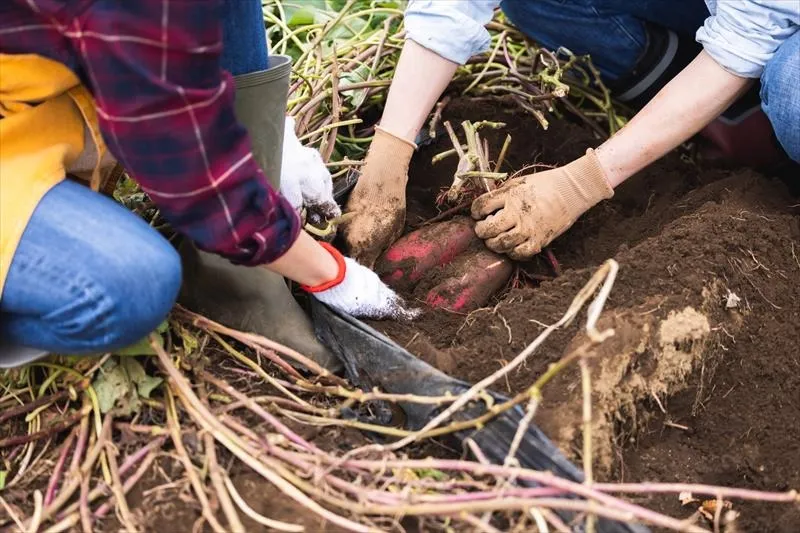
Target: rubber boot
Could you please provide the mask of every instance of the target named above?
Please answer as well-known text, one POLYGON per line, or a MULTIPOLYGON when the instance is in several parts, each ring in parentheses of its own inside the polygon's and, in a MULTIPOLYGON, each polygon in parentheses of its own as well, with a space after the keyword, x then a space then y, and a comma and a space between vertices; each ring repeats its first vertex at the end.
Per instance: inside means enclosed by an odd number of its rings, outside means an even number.
MULTIPOLYGON (((180 248, 184 271, 184 283, 179 300, 186 307, 228 327, 258 334, 285 345, 307 356, 331 372, 341 371, 341 362, 317 340, 311 322, 295 300, 283 278, 265 269, 234 265, 224 258, 198 250, 189 241, 184 241, 180 248)), ((288 56, 270 56, 270 69, 234 77, 236 89, 235 109, 238 120, 248 130, 256 159, 273 187, 279 188, 284 127, 291 63, 288 56)))

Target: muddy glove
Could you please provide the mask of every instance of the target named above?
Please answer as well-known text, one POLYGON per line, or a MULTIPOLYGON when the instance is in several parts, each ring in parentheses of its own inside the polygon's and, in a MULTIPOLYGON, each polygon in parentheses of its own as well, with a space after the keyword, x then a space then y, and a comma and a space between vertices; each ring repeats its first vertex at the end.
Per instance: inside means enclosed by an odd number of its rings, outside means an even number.
POLYGON ((298 211, 305 207, 308 213, 308 218, 313 220, 314 216, 327 220, 341 216, 341 210, 334 199, 331 175, 324 163, 320 154, 316 149, 303 146, 295 134, 295 120, 291 117, 286 117, 282 155, 281 180, 281 192, 298 211))
POLYGON ((488 248, 500 253, 505 253, 515 260, 528 260, 572 225, 580 215, 602 200, 613 197, 613 191, 606 179, 595 152, 589 148, 586 155, 562 167, 510 180, 500 188, 485 194, 475 200, 472 205, 472 217, 479 220, 475 228, 476 234, 485 241, 488 248))
POLYGON ((377 127, 376 132, 356 186, 344 211, 356 214, 344 227, 344 236, 350 254, 361 263, 369 267, 373 266, 378 256, 401 235, 405 222, 407 172, 410 160, 416 147, 413 143, 403 140, 377 127))
POLYGON ((330 281, 315 287, 303 286, 300 287, 324 303, 341 311, 356 317, 379 319, 389 318, 396 319, 410 319, 416 317, 419 311, 407 309, 403 300, 394 291, 384 284, 374 272, 350 258, 343 257, 341 253, 328 243, 320 243, 336 260, 339 269, 337 277, 330 281))

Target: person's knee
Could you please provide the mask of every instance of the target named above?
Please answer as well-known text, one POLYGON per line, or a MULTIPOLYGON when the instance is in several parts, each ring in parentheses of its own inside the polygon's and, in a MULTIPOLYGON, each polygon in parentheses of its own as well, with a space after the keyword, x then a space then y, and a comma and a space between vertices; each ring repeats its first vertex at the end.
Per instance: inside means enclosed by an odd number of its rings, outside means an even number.
POLYGON ((778 140, 790 157, 796 161, 800 161, 800 109, 800 91, 798 91, 796 82, 800 77, 800 64, 797 60, 800 55, 800 32, 783 44, 767 65, 762 76, 762 87, 761 91, 762 107, 769 118, 778 140))
POLYGON ((168 315, 174 304, 181 286, 182 275, 180 258, 177 252, 166 240, 159 238, 155 242, 151 242, 148 246, 130 250, 130 255, 118 259, 111 265, 117 269, 115 276, 108 280, 108 292, 115 295, 115 320, 105 334, 108 347, 119 348, 136 342, 156 329, 168 315), (124 284, 128 285, 122 290, 118 289, 124 284))
POLYGON ((109 351, 127 346, 140 340, 156 329, 167 316, 173 306, 180 288, 182 275, 179 256, 168 242, 153 231, 153 237, 143 240, 132 239, 111 249, 104 249, 80 268, 85 269, 74 281, 76 296, 73 303, 50 317, 64 346, 74 346, 75 353, 109 351))

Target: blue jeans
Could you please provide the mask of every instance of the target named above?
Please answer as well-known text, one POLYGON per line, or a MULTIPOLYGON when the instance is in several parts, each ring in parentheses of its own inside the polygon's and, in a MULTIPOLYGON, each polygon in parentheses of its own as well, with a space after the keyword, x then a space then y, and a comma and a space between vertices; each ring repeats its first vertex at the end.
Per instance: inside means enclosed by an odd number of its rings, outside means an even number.
POLYGON ((112 350, 134 343, 155 329, 172 307, 181 283, 181 267, 178 255, 171 245, 143 220, 112 200, 74 182, 64 181, 50 190, 40 202, 27 226, 11 263, 0 303, 0 335, 6 342, 62 353, 86 353, 112 350))
MULTIPOLYGON (((656 24, 682 34, 693 35, 709 15, 704 0, 503 0, 501 6, 505 14, 519 29, 539 43, 551 49, 566 47, 577 55, 591 54, 594 63, 606 79, 615 80, 631 72, 644 52, 647 41, 646 22, 656 24)), ((767 65, 761 79, 762 108, 770 120, 779 142, 793 160, 800 161, 800 92, 797 86, 800 73, 800 33, 797 33, 780 47, 777 53, 767 65)))
MULTIPOLYGON (((181 266, 179 256, 171 245, 144 221, 117 203, 73 182, 64 181, 48 192, 37 207, 24 232, 10 267, 0 302, 0 337, 6 343, 70 354, 106 352, 134 343, 150 333, 167 315, 174 303, 181 284, 181 266)), ((223 40, 222 66, 234 75, 265 70, 269 61, 260 0, 226 0, 222 8, 223 40)))
POLYGON ((761 77, 761 92, 762 108, 770 120, 778 140, 789 156, 796 162, 800 162, 800 90, 798 83, 800 76, 800 31, 783 44, 767 65, 761 77))
POLYGON ((222 67, 235 76, 268 69, 268 52, 265 27, 263 19, 261 0, 224 0, 222 19, 223 23, 223 48, 221 60, 222 67))
POLYGON ((606 78, 613 80, 629 73, 635 67, 647 44, 646 22, 657 24, 679 33, 692 34, 703 24, 709 13, 703 0, 503 0, 500 5, 505 14, 519 29, 542 45, 553 50, 563 46, 578 55, 591 54, 594 63, 606 78))

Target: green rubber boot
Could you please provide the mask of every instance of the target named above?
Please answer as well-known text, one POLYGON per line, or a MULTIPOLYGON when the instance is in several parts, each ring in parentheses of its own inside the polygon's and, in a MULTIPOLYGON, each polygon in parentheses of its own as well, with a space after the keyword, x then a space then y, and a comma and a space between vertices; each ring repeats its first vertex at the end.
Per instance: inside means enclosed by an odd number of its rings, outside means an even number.
MULTIPOLYGON (((307 356, 331 372, 341 371, 341 362, 316 339, 312 323, 295 300, 283 278, 265 269, 234 265, 224 258, 198 250, 189 241, 184 241, 180 248, 184 271, 184 283, 179 300, 186 307, 228 327, 258 334, 285 345, 307 356)), ((279 187, 284 128, 291 62, 288 56, 270 56, 270 66, 268 70, 235 77, 236 89, 235 108, 238 120, 248 129, 255 156, 273 187, 279 187)))

